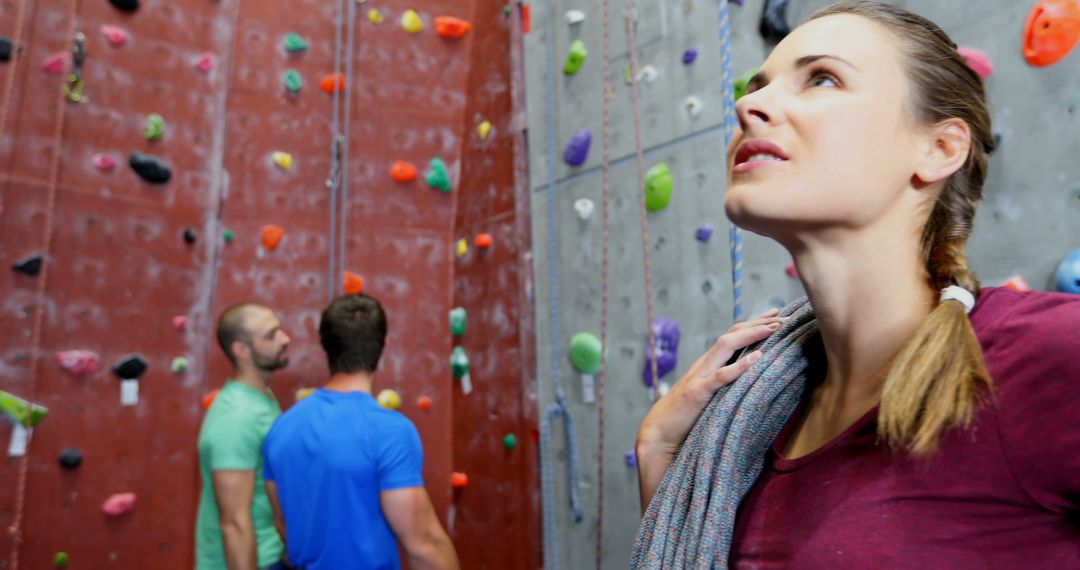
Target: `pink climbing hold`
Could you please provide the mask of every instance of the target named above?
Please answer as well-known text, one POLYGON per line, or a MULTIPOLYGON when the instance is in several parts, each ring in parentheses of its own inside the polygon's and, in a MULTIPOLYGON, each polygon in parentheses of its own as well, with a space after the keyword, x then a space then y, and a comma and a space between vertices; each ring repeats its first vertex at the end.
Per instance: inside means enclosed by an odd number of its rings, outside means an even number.
POLYGON ((791 278, 796 280, 800 280, 798 272, 794 262, 791 262, 785 269, 785 273, 791 278))
POLYGON ((111 156, 107 154, 95 154, 92 158, 93 165, 100 171, 110 171, 115 167, 116 163, 115 159, 111 156))
POLYGON ((172 325, 175 331, 182 331, 186 330, 188 320, 186 316, 182 315, 177 315, 172 318, 172 325))
POLYGON ((129 35, 125 30, 119 27, 110 25, 103 25, 100 30, 110 45, 114 47, 119 47, 124 45, 128 39, 129 35))
POLYGON ((211 71, 216 64, 216 58, 212 52, 204 52, 197 57, 195 64, 196 69, 205 73, 211 71))
POLYGON ((109 497, 102 505, 102 511, 107 515, 113 517, 117 517, 132 511, 135 507, 136 497, 135 493, 118 493, 109 497))
POLYGON ((99 357, 95 352, 84 350, 70 350, 68 351, 62 351, 57 354, 57 361, 61 367, 76 375, 84 375, 93 374, 97 370, 99 362, 99 357))
POLYGON ((49 56, 42 64, 42 70, 48 73, 55 74, 60 74, 64 72, 70 57, 67 52, 58 52, 49 56))
POLYGON ((987 54, 980 50, 966 46, 959 46, 957 49, 958 53, 964 58, 968 66, 984 79, 992 74, 994 67, 992 62, 987 54))

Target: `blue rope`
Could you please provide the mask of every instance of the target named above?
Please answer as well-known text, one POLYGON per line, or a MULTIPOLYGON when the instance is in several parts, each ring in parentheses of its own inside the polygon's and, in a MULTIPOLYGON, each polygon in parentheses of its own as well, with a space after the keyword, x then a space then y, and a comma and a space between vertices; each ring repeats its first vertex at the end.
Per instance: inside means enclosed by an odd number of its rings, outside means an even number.
POLYGON ((554 476, 552 472, 551 425, 556 418, 562 418, 565 425, 565 447, 568 458, 567 482, 571 511, 575 522, 580 522, 583 516, 579 488, 579 471, 576 432, 571 414, 566 405, 561 375, 561 343, 559 335, 558 281, 557 166, 555 102, 555 76, 557 72, 555 53, 554 23, 555 18, 553 0, 546 0, 546 16, 545 23, 547 68, 545 121, 546 125, 546 152, 548 183, 545 192, 547 196, 547 221, 548 243, 547 261, 549 272, 549 314, 551 371, 555 393, 555 401, 547 406, 540 428, 541 458, 541 482, 542 492, 544 568, 558 570, 559 564, 555 510, 555 498, 554 476))
MULTIPOLYGON (((724 132, 725 150, 730 143, 738 124, 735 108, 732 63, 732 51, 730 37, 729 13, 728 0, 717 0, 719 7, 720 33, 722 45, 722 55, 721 59, 724 106, 724 132)), ((743 231, 733 223, 729 224, 729 244, 732 275, 733 313, 733 322, 740 322, 743 318, 742 296, 743 264, 743 231)))

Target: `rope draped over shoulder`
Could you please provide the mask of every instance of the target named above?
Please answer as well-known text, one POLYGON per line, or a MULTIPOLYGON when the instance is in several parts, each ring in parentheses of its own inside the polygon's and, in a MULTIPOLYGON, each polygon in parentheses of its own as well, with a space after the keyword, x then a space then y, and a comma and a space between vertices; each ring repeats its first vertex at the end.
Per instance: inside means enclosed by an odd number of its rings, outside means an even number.
POLYGON ((632 568, 726 568, 733 535, 736 510, 760 473, 769 448, 799 404, 806 382, 812 354, 820 354, 821 341, 814 313, 807 297, 803 297, 782 310, 781 315, 791 317, 775 334, 745 351, 763 350, 763 357, 735 382, 719 390, 704 410, 667 470, 650 503, 639 528, 632 558, 632 568))

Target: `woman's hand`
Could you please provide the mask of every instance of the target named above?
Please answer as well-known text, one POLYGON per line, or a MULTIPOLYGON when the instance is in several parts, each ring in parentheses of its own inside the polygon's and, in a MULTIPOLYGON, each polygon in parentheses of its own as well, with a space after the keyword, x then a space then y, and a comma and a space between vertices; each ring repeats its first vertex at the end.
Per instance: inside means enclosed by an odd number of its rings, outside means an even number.
POLYGON ((761 351, 752 352, 729 365, 725 365, 736 352, 766 338, 779 329, 785 318, 778 317, 779 310, 774 309, 755 319, 736 324, 715 343, 704 355, 694 362, 684 376, 669 391, 654 404, 639 428, 636 447, 638 457, 642 510, 646 508, 674 454, 716 391, 734 381, 762 356, 761 351))

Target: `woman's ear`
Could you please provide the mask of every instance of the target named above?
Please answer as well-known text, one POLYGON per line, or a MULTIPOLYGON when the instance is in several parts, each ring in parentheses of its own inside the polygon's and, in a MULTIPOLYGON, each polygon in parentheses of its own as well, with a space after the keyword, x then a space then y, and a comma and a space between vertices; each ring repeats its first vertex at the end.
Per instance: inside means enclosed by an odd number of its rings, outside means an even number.
POLYGON ((965 121, 952 117, 929 128, 923 133, 924 139, 919 156, 916 162, 915 178, 920 182, 919 186, 929 185, 947 178, 964 166, 968 158, 971 145, 971 137, 970 128, 965 121))

